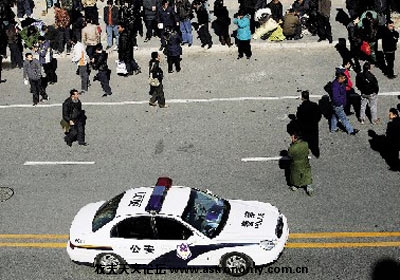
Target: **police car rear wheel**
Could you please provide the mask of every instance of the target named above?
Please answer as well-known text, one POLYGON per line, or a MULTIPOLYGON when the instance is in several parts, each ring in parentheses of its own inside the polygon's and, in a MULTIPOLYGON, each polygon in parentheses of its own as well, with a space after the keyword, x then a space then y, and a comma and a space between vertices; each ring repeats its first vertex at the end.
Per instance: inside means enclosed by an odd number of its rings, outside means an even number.
POLYGON ((110 273, 117 273, 121 271, 125 266, 125 262, 122 259, 122 258, 117 255, 113 254, 107 254, 102 254, 97 257, 96 261, 96 265, 102 268, 102 269, 106 274, 110 273))
POLYGON ((252 264, 252 262, 251 258, 244 254, 236 252, 232 253, 230 253, 223 256, 221 260, 221 265, 226 273, 227 273, 233 276, 241 276, 247 274, 252 264))

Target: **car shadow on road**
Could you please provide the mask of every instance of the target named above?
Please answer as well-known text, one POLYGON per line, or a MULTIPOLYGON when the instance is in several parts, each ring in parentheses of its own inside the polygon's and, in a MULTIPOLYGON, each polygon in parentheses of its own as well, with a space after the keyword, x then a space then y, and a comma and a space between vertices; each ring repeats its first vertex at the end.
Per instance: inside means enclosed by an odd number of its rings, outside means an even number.
POLYGON ((400 262, 397 260, 390 258, 382 258, 373 264, 372 269, 371 276, 370 280, 395 280, 399 279, 400 271, 400 262))

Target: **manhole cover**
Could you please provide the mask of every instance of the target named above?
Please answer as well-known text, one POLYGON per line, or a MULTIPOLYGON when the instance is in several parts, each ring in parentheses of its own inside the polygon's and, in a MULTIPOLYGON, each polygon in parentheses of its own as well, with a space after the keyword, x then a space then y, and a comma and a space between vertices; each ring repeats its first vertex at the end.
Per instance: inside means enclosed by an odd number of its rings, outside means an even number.
POLYGON ((14 194, 14 190, 12 188, 6 187, 0 187, 0 202, 3 202, 11 198, 14 194))

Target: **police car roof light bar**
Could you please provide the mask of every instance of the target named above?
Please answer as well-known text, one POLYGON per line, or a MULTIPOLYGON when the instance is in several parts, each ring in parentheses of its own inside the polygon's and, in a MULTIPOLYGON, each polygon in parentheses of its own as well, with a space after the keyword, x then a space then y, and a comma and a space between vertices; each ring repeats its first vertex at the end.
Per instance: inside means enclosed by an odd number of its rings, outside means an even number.
POLYGON ((167 188, 164 186, 155 186, 151 195, 148 203, 145 209, 148 212, 152 212, 159 213, 161 210, 163 202, 167 192, 167 188))
POLYGON ((155 186, 164 186, 168 189, 167 190, 172 186, 172 179, 168 177, 159 177, 157 180, 157 182, 155 186))

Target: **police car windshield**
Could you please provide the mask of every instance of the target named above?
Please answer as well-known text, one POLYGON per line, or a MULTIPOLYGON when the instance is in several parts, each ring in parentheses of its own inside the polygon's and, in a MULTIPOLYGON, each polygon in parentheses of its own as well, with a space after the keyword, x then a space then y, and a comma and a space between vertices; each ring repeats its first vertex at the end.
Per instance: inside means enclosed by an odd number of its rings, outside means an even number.
POLYGON ((213 238, 217 236, 222 230, 226 222, 229 215, 230 206, 228 202, 224 200, 198 190, 192 189, 188 203, 182 215, 183 220, 191 225, 209 238, 213 238))
POLYGON ((125 193, 123 193, 119 195, 106 202, 100 207, 96 213, 92 222, 92 231, 95 232, 109 222, 114 219, 119 203, 125 193))

